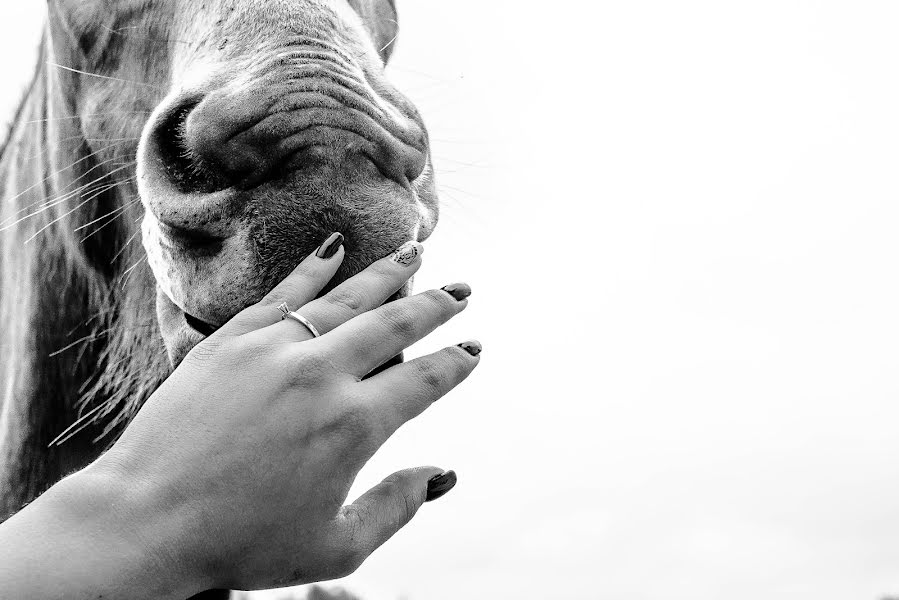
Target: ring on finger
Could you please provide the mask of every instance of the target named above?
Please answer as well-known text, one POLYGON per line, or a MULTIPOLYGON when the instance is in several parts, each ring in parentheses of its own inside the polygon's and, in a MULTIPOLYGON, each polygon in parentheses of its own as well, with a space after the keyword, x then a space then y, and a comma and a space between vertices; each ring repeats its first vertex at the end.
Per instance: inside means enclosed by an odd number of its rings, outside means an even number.
POLYGON ((283 303, 277 307, 282 314, 281 320, 290 319, 302 325, 316 338, 320 337, 320 334, 314 325, 307 319, 295 311, 291 311, 287 303, 283 303))

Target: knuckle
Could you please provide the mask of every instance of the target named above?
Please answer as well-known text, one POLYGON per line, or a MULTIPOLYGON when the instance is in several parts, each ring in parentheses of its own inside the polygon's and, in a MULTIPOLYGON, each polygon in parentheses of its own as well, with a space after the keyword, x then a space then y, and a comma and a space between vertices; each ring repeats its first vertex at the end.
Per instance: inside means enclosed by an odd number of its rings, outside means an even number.
POLYGON ((405 306, 399 305, 388 305, 383 311, 381 316, 382 320, 390 335, 402 339, 406 339, 415 336, 417 330, 417 326, 414 312, 405 306))
POLYGON ((373 263, 369 268, 370 272, 380 278, 394 280, 397 276, 396 264, 393 261, 389 260, 380 260, 373 263))
MULTIPOLYGON (((293 303, 299 294, 296 282, 289 280, 285 280, 269 292, 259 303, 259 305, 267 308, 276 307, 283 303, 287 303, 292 310, 297 308, 293 303)), ((296 277, 295 273, 292 277, 296 277)))
POLYGON ((421 294, 422 299, 426 301, 434 308, 442 314, 446 314, 455 312, 453 309, 458 303, 448 294, 440 290, 430 290, 421 294))
POLYGON ((393 475, 381 482, 380 492, 387 502, 383 512, 385 517, 382 526, 390 530, 394 530, 407 524, 415 515, 418 509, 419 503, 414 492, 400 475, 393 475))
POLYGON ((427 391, 432 392, 438 392, 445 388, 447 380, 446 372, 438 362, 434 360, 422 360, 418 365, 418 378, 427 391))
POLYGON ((378 429, 377 421, 373 408, 365 404, 355 402, 336 412, 332 420, 332 428, 336 430, 356 448, 367 446, 374 440, 378 429))
POLYGON ((339 310, 354 313, 358 312, 367 305, 367 296, 363 291, 355 287, 338 287, 333 290, 324 296, 323 299, 328 305, 339 310))
POLYGON ((218 361, 217 366, 227 369, 241 368, 252 369, 259 364, 269 361, 271 357, 271 349, 266 346, 254 343, 249 343, 242 339, 225 339, 212 337, 204 340, 192 349, 184 359, 189 364, 208 366, 209 361, 218 361))
POLYGON ((298 355, 291 352, 287 360, 288 364, 285 371, 290 374, 291 382, 295 385, 301 386, 318 385, 335 374, 335 368, 332 362, 325 355, 312 351, 304 351, 298 355))
POLYGON ((400 499, 403 501, 400 507, 401 511, 400 517, 401 519, 400 525, 404 525, 413 519, 417 511, 419 505, 414 493, 410 490, 406 488, 400 490, 400 499))
POLYGON ((346 543, 350 546, 357 546, 363 537, 363 532, 366 519, 361 510, 356 505, 348 505, 342 508, 342 515, 347 537, 346 543))
POLYGON ((258 304, 259 307, 264 308, 271 308, 276 307, 281 304, 289 301, 281 289, 272 290, 272 291, 261 300, 258 304))

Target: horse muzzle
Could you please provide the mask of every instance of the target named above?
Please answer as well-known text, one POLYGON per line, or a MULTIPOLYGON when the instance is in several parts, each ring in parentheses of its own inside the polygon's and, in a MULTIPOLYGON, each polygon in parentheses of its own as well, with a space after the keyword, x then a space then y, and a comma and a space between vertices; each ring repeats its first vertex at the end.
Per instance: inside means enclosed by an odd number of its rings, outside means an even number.
POLYGON ((368 72, 347 54, 325 43, 296 42, 282 45, 268 59, 244 66, 240 73, 210 77, 206 85, 177 90, 159 106, 145 128, 138 153, 138 189, 146 210, 143 226, 144 245, 161 294, 184 314, 185 323, 202 322, 214 328, 260 298, 334 230, 345 234, 347 257, 333 283, 346 279, 409 239, 425 240, 437 221, 437 205, 426 131, 415 108, 379 75, 368 72))

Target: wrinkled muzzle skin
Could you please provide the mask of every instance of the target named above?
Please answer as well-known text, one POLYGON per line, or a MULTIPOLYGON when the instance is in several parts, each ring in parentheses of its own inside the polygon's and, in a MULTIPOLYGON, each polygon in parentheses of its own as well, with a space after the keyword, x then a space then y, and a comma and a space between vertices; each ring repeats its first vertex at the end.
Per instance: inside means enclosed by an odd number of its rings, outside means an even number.
POLYGON ((51 5, 51 21, 76 40, 89 63, 84 69, 113 79, 86 78, 80 109, 86 139, 122 139, 125 145, 98 152, 114 157, 137 138, 136 188, 144 210, 140 234, 157 286, 157 312, 160 328, 173 365, 205 336, 251 303, 258 301, 334 230, 346 235, 347 257, 334 283, 347 278, 410 239, 425 240, 437 222, 437 204, 426 130, 414 106, 387 81, 383 69, 398 30, 392 0, 118 0, 59 0, 51 5))

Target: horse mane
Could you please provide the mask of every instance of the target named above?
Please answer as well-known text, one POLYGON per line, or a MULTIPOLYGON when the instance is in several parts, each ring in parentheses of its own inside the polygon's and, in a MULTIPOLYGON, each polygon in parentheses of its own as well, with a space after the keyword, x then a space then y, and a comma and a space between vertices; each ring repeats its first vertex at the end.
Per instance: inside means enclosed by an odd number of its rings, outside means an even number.
POLYGON ((0 499, 0 522, 62 477, 92 461, 109 446, 171 370, 155 317, 155 285, 146 262, 135 218, 143 214, 132 179, 134 167, 115 178, 87 146, 75 109, 58 96, 65 85, 49 64, 49 45, 46 32, 41 43, 35 72, 18 107, 0 152, 0 327, 0 499), (78 225, 99 221, 86 238, 78 225), (81 183, 75 174, 90 172, 90 183, 81 183), (97 187, 105 178, 123 185, 97 187), (128 203, 136 205, 131 210, 112 212, 128 203), (80 135, 73 144, 66 139, 80 135))
POLYGON ((33 73, 21 93, 19 101, 14 111, 11 120, 7 121, 6 134, 0 144, 0 162, 2 162, 10 143, 15 126, 21 119, 23 114, 27 107, 29 97, 37 84, 41 71, 41 65, 46 62, 45 33, 43 33, 37 48, 37 58, 33 73))

